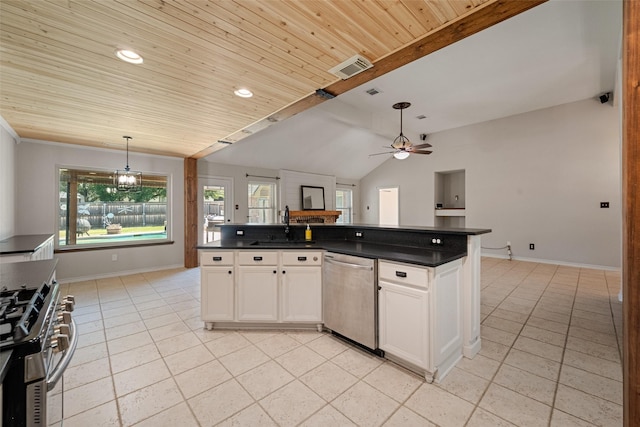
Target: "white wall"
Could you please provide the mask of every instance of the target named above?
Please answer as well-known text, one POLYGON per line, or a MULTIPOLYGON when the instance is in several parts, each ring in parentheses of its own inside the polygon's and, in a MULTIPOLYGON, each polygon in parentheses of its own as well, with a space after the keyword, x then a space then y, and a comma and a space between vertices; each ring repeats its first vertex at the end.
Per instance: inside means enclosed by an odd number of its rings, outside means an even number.
MULTIPOLYGON (((184 186, 183 159, 129 153, 129 163, 134 170, 167 174, 171 182, 168 195, 171 201, 170 208, 170 231, 173 244, 121 249, 84 250, 79 252, 55 253, 59 261, 57 271, 58 278, 70 280, 91 277, 109 276, 134 272, 154 270, 184 265, 184 186), (112 254, 118 254, 117 261, 112 261, 112 254)), ((24 141, 17 146, 16 169, 17 196, 16 203, 16 227, 15 234, 29 234, 54 233, 58 204, 58 178, 56 174, 56 166, 83 167, 102 169, 114 169, 122 168, 126 162, 125 153, 121 151, 96 149, 70 145, 24 141)))
MULTIPOLYGON (((15 177, 16 141, 14 138, 4 126, 0 126, 0 241, 9 237, 15 234, 15 200, 16 195, 15 188, 15 177)), ((5 121, 0 117, 1 122, 5 121)))
MULTIPOLYGON (((484 247, 500 247, 511 241, 514 257, 619 268, 621 264, 620 252, 621 208, 619 132, 619 112, 609 104, 601 104, 595 100, 590 99, 582 101, 429 135, 434 151, 430 156, 414 155, 403 161, 390 159, 361 180, 361 203, 363 207, 363 222, 377 223, 377 188, 398 185, 400 189, 400 225, 434 225, 434 172, 464 169, 466 173, 466 228, 490 228, 494 232, 483 236, 482 243, 484 247), (601 201, 610 202, 610 209, 599 208, 601 201), (528 249, 530 243, 536 243, 534 252, 528 249)), ((505 251, 483 250, 484 254, 506 255, 505 251)))
MULTIPOLYGON (((249 167, 216 163, 200 159, 198 162, 198 175, 201 177, 220 177, 231 178, 233 182, 233 204, 238 205, 238 209, 233 211, 233 222, 238 223, 246 223, 248 216, 248 202, 247 185, 250 180, 259 180, 262 178, 247 177, 246 174, 274 178, 279 177, 281 173, 280 170, 249 167)), ((327 209, 333 209, 335 206, 335 181, 348 185, 355 184, 355 187, 348 187, 353 189, 354 218, 357 218, 359 214, 358 208, 359 200, 359 183, 357 180, 329 177, 324 175, 317 175, 318 179, 316 182, 312 179, 303 182, 306 185, 325 186, 325 196, 327 209), (331 191, 325 181, 328 177, 333 182, 331 191)), ((297 204, 289 203, 291 209, 299 205, 300 190, 299 188, 300 182, 295 181, 297 190, 291 192, 291 197, 297 197, 297 204)), ((274 180, 280 190, 282 183, 280 179, 274 180)), ((278 205, 283 207, 288 203, 279 201, 278 205)), ((281 192, 283 191, 279 190, 279 197, 281 192)), ((314 174, 309 174, 310 177, 314 174)))
POLYGON ((281 211, 284 211, 285 206, 289 206, 290 210, 302 210, 301 189, 301 185, 321 187, 324 188, 325 210, 335 210, 335 201, 336 178, 333 176, 308 173, 286 170, 280 170, 279 192, 280 196, 279 205, 281 211))

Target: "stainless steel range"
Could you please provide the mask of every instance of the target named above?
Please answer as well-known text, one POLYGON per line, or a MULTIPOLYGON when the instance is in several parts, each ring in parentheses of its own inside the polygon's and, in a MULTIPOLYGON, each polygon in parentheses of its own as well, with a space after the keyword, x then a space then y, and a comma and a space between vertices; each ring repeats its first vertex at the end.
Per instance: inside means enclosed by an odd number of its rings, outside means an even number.
POLYGON ((2 373, 2 426, 47 426, 47 392, 55 387, 71 359, 77 343, 77 334, 75 324, 71 316, 74 306, 74 300, 72 296, 61 298, 58 284, 55 280, 55 260, 46 260, 5 264, 1 265, 0 278, 0 353, 2 373))

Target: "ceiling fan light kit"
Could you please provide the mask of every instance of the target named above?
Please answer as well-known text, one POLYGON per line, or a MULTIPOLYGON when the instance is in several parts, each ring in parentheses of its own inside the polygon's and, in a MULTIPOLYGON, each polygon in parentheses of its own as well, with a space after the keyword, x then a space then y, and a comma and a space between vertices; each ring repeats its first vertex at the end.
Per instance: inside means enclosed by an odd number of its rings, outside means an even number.
POLYGON ((114 174, 114 185, 117 190, 123 192, 139 192, 142 188, 142 173, 140 172, 130 170, 128 158, 128 150, 129 140, 133 138, 129 136, 123 136, 126 141, 126 165, 124 170, 116 170, 114 174))
MULTIPOLYGON (((431 154, 433 151, 423 150, 421 149, 432 147, 432 145, 428 143, 424 143, 416 145, 413 145, 407 137, 403 133, 403 118, 402 111, 412 105, 408 102, 399 102, 392 106, 395 110, 400 110, 400 134, 394 140, 390 146, 395 151, 372 154, 370 156, 385 154, 393 154, 394 159, 402 160, 408 158, 412 154, 431 154)), ((420 137, 422 141, 426 140, 427 134, 421 134, 420 137)))

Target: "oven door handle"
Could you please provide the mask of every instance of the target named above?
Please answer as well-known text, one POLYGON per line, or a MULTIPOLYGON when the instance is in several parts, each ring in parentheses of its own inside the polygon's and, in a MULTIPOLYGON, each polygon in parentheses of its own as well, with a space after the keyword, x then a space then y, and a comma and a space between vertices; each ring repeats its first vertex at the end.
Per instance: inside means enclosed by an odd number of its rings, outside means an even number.
POLYGON ((74 319, 71 319, 71 336, 69 342, 69 348, 65 352, 62 358, 48 377, 47 380, 47 391, 52 391, 62 376, 64 372, 69 364, 74 353, 77 345, 77 329, 76 324, 74 319))

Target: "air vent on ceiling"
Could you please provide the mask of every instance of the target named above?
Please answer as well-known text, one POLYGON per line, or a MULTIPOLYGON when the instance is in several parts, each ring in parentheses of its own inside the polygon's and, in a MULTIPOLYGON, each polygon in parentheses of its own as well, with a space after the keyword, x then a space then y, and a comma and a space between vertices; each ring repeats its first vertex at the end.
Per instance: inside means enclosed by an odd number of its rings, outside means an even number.
POLYGON ((372 96, 375 95, 379 94, 381 91, 376 88, 371 88, 367 90, 366 89, 366 93, 372 96))
POLYGON ((425 119, 428 117, 424 115, 419 115, 415 117, 420 120, 425 119))
POLYGON ((365 58, 359 55, 355 55, 355 56, 347 60, 333 68, 328 71, 344 80, 349 78, 361 72, 373 67, 373 64, 365 58))

